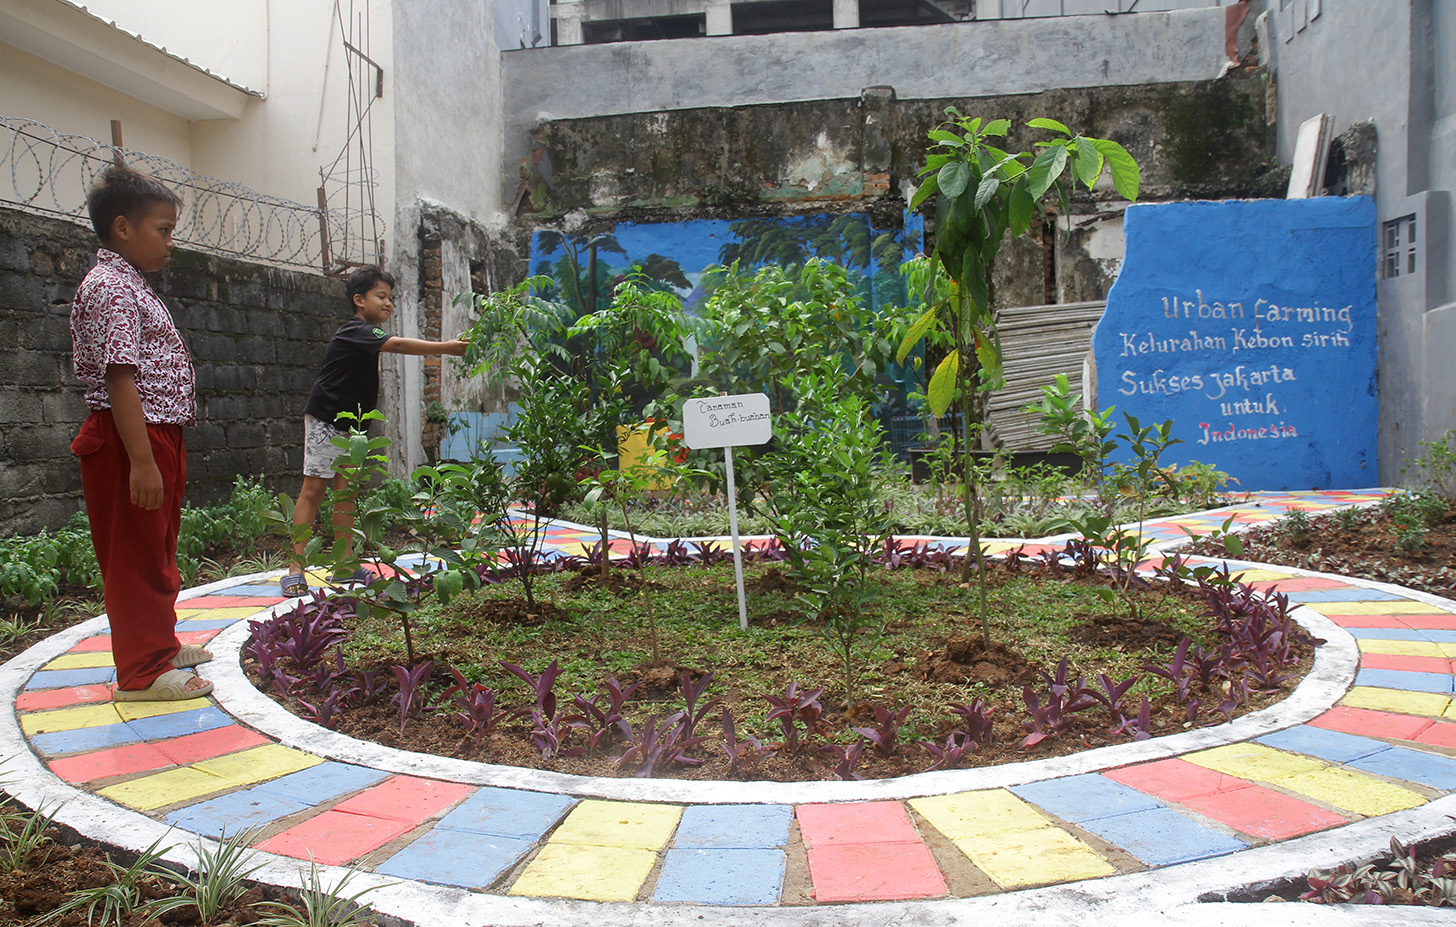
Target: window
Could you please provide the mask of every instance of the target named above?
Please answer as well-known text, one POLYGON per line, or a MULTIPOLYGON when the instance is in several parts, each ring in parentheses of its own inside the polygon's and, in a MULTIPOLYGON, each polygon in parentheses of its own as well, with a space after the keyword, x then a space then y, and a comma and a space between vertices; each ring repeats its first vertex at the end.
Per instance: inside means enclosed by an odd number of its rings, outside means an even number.
POLYGON ((1385 222, 1382 227, 1382 278, 1391 278, 1415 273, 1417 257, 1417 235, 1416 216, 1413 214, 1385 222))

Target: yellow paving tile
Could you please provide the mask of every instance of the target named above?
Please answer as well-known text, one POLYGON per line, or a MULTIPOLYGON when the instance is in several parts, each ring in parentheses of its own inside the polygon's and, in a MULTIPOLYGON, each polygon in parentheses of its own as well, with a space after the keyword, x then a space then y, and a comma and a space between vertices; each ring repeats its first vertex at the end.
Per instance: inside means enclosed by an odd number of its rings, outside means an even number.
POLYGON ((1004 789, 987 790, 913 799, 909 803, 912 808, 949 839, 955 840, 1036 829, 1049 826, 1050 820, 1026 802, 1004 789))
POLYGON ((115 802, 144 811, 188 800, 196 799, 232 788, 237 784, 190 767, 169 770, 104 788, 97 793, 115 802))
POLYGON ((119 723, 122 719, 117 713, 114 703, 107 703, 24 714, 20 720, 23 731, 28 735, 75 730, 88 727, 94 727, 119 723))
POLYGON ((562 844, 552 842, 542 848, 510 890, 511 895, 562 897, 602 902, 625 902, 634 900, 657 860, 657 851, 643 849, 562 844))
POLYGON ((1243 742, 1185 755, 1183 759, 1216 771, 1246 779, 1281 782, 1289 777, 1325 769, 1326 764, 1310 757, 1289 753, 1252 742, 1243 742))
POLYGON ((1060 828, 1049 826, 1032 830, 982 836, 952 841, 970 860, 1000 886, 1008 889, 1040 884, 1050 884, 1112 875, 1117 870, 1088 846, 1060 828))
POLYGON ((593 800, 579 802, 551 837, 549 842, 606 847, 633 848, 656 851, 666 844, 678 824, 682 811, 681 806, 671 805, 593 800))
POLYGON ((1277 785, 1342 810, 1366 816, 1376 816, 1420 806, 1427 800, 1415 792, 1339 766, 1279 780, 1277 785))
POLYGON ((1453 655, 1447 653, 1443 645, 1426 641, 1401 640, 1370 638, 1361 638, 1356 640, 1360 652, 1392 655, 1444 657, 1453 655))
POLYGON ((268 744, 193 764, 194 768, 231 780, 235 783, 248 784, 274 778, 317 765, 324 760, 320 757, 278 744, 268 744))
POLYGON ((206 696, 197 698, 172 701, 148 702, 115 702, 116 710, 124 720, 132 720, 204 708, 211 704, 206 696))
POLYGON ((96 651, 94 652, 70 653, 61 655, 44 666, 43 670, 61 670, 106 667, 115 665, 112 653, 108 651, 96 651))
POLYGON ((241 607, 206 608, 199 607, 193 608, 177 608, 177 615, 179 620, 199 619, 214 620, 236 620, 253 616, 263 609, 257 607, 243 606, 241 607))
POLYGON ((1249 583, 1273 580, 1279 580, 1295 578, 1295 574, 1261 569, 1249 569, 1232 574, 1232 578, 1236 580, 1249 583))
POLYGON ((1438 645, 1440 647, 1442 655, 1446 657, 1456 658, 1456 643, 1442 643, 1438 645))
POLYGON ((1351 689, 1340 702, 1345 706, 1432 717, 1440 716, 1449 709, 1451 701, 1449 697, 1440 694, 1372 687, 1357 686, 1351 689))
POLYGON ((1447 613, 1433 610, 1425 604, 1411 600, 1397 600, 1321 602, 1302 603, 1314 611, 1326 615, 1344 615, 1419 614, 1446 615, 1447 613))

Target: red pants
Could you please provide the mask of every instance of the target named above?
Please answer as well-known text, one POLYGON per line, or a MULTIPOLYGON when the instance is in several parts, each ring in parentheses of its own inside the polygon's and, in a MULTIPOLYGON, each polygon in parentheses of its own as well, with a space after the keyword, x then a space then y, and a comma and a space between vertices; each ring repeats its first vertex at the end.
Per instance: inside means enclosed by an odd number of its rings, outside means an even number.
POLYGON ((148 512, 130 501, 130 461, 109 409, 91 412, 70 448, 80 461, 83 490, 93 543, 102 578, 104 599, 111 628, 118 687, 127 690, 144 689, 171 666, 170 661, 178 652, 175 605, 180 586, 176 555, 186 464, 186 454, 180 425, 147 425, 155 460, 163 479, 164 501, 159 508, 148 512))

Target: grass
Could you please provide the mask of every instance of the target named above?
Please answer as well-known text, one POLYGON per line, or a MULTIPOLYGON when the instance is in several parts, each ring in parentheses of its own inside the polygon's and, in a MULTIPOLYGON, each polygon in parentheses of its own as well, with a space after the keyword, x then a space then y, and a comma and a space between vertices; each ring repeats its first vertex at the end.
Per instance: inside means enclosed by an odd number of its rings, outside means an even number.
MULTIPOLYGON (((498 691, 501 705, 520 705, 532 700, 521 680, 499 668, 498 660, 516 661, 535 673, 556 659, 563 673, 555 688, 560 698, 596 693, 599 683, 614 676, 626 683, 641 678, 652 656, 642 595, 634 589, 616 592, 573 579, 575 574, 540 575, 540 600, 554 603, 558 611, 529 621, 499 620, 499 608, 518 599, 518 586, 509 583, 455 599, 447 609, 434 603, 414 614, 416 651, 437 661, 439 682, 447 665, 498 691)), ((659 641, 671 682, 681 670, 715 673, 712 694, 727 695, 741 724, 765 734, 763 695, 780 693, 793 681, 804 687, 825 686, 825 706, 845 707, 842 662, 816 624, 809 621, 775 566, 748 567, 750 628, 739 630, 732 567, 653 568, 649 573, 658 619, 659 641)), ((863 640, 857 650, 855 705, 913 704, 920 719, 948 715, 949 706, 976 698, 1019 704, 1021 683, 1001 687, 924 679, 920 669, 951 640, 980 633, 969 611, 975 593, 947 575, 901 569, 872 574, 882 591, 869 607, 884 630, 878 640, 863 640)), ((1050 669, 1065 655, 1076 671, 1123 678, 1140 672, 1141 664, 1173 647, 1128 651, 1081 642, 1074 629, 1111 608, 1092 585, 1052 577, 999 573, 993 575, 993 640, 1010 643, 1030 662, 1050 669)), ((345 650, 351 666, 402 664, 406 661, 397 626, 384 616, 360 620, 345 650)), ((1202 642, 1208 637, 1196 602, 1154 591, 1148 604, 1154 618, 1202 642)), ((670 703, 679 698, 675 684, 662 694, 670 703)))

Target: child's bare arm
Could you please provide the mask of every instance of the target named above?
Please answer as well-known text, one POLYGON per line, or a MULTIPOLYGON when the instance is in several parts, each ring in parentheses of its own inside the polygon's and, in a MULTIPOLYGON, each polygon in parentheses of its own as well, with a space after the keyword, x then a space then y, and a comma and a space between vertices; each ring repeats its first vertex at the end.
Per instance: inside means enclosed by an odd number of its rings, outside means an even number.
POLYGON ((469 343, 459 339, 448 341, 432 341, 403 337, 389 337, 381 347, 380 351, 410 355, 446 355, 463 356, 469 343))
POLYGON ((105 377, 114 422, 127 452, 130 463, 130 498, 132 503, 145 510, 155 510, 161 506, 164 498, 164 487, 161 473, 155 462, 140 398, 135 383, 136 369, 133 365, 107 365, 105 377))

